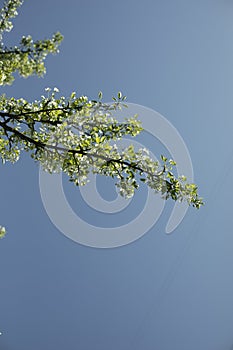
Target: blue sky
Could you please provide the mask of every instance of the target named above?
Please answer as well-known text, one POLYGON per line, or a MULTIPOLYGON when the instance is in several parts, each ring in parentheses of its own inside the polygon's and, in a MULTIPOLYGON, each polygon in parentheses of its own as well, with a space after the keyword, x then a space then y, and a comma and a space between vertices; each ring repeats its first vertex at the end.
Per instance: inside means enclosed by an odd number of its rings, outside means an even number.
MULTIPOLYGON (((127 95, 128 101, 146 106, 159 112, 173 124, 183 137, 191 155, 197 184, 206 204, 199 212, 191 208, 179 227, 170 235, 165 235, 165 227, 173 205, 169 202, 155 226, 140 239, 126 246, 113 249, 95 249, 75 243, 60 233, 51 222, 44 209, 40 196, 37 166, 26 155, 15 165, 0 165, 1 197, 0 223, 7 226, 8 234, 0 243, 1 280, 0 317, 0 348, 4 350, 76 349, 147 350, 229 350, 233 343, 233 238, 232 191, 233 149, 232 140, 233 118, 233 3, 229 0, 210 0, 138 1, 50 0, 43 4, 34 0, 26 0, 14 22, 16 28, 5 37, 9 45, 17 43, 21 36, 30 34, 35 38, 44 38, 59 30, 65 37, 58 56, 50 56, 47 61, 47 75, 43 78, 17 79, 11 87, 1 87, 2 93, 31 100, 39 98, 47 86, 57 86, 65 96, 74 91, 95 98, 101 89, 107 102, 120 89, 127 95)), ((136 196, 134 204, 113 220, 126 220, 136 215, 145 198, 144 188, 136 196)), ((64 188, 72 206, 77 212, 79 195, 77 190, 64 180, 64 188)), ((111 185, 99 179, 99 190, 106 198, 115 197, 111 185)), ((145 134, 141 139, 151 147, 156 147, 159 156, 163 148, 145 134)), ((83 203, 80 209, 88 222, 93 220, 93 212, 83 203)), ((94 218, 103 225, 110 220, 108 214, 94 218)))

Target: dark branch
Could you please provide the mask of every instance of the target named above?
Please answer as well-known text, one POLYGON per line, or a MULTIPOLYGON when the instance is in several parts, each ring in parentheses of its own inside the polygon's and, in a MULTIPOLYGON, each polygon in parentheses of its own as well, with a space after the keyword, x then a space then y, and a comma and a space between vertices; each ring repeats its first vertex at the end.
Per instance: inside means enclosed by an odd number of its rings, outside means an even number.
MULTIPOLYGON (((159 175, 154 174, 147 171, 146 171, 139 166, 137 164, 128 162, 121 159, 110 158, 100 154, 94 153, 90 153, 88 149, 86 150, 79 146, 79 148, 73 149, 66 148, 56 145, 52 145, 44 143, 40 141, 35 140, 10 126, 5 124, 4 122, 0 122, 0 126, 4 129, 5 132, 10 132, 21 139, 31 144, 35 145, 37 149, 53 150, 57 151, 70 153, 73 155, 78 154, 83 156, 87 156, 89 158, 94 158, 101 159, 107 162, 106 163, 106 164, 110 163, 114 164, 118 164, 123 168, 121 169, 128 168, 135 170, 133 171, 137 171, 140 173, 146 173, 146 174, 159 179, 159 175)), ((166 180, 166 183, 170 183, 166 180)))

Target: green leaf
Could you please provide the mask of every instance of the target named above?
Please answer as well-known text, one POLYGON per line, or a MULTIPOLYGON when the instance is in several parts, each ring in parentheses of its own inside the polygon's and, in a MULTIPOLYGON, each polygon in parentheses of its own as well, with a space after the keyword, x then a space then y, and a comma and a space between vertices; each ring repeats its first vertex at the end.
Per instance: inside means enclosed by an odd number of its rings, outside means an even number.
POLYGON ((3 238, 5 236, 6 232, 6 231, 5 227, 0 226, 0 238, 3 238))
POLYGON ((118 96, 119 101, 122 97, 122 94, 119 90, 118 95, 118 96))
POLYGON ((167 159, 165 156, 161 155, 161 159, 164 163, 165 161, 166 163, 167 159))

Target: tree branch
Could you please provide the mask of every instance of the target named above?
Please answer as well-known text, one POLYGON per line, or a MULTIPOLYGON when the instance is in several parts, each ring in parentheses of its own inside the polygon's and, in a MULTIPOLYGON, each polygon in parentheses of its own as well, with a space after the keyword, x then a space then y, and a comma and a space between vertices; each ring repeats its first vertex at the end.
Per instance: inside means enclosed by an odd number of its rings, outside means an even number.
POLYGON ((70 153, 74 155, 77 154, 93 158, 101 159, 105 161, 107 162, 105 163, 113 163, 121 165, 123 167, 127 167, 137 171, 141 173, 145 173, 150 176, 159 178, 159 175, 154 174, 150 172, 146 171, 137 165, 121 159, 116 159, 107 157, 100 154, 92 153, 88 152, 88 150, 84 150, 81 146, 79 149, 71 149, 63 147, 56 145, 51 145, 44 143, 40 141, 37 141, 30 137, 15 129, 10 126, 5 124, 4 122, 0 122, 0 126, 4 129, 5 132, 10 132, 19 137, 20 139, 25 141, 34 145, 39 149, 41 148, 45 149, 58 151, 70 153))

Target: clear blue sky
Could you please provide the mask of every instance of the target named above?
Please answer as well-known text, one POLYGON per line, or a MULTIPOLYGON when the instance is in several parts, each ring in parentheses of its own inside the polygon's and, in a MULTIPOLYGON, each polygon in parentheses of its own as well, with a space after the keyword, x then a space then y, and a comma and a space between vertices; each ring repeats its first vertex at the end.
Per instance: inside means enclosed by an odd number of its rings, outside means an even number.
MULTIPOLYGON (((0 223, 6 225, 9 233, 0 243, 0 329, 3 334, 0 338, 0 350, 78 350, 229 350, 233 343, 233 246, 232 183, 233 159, 233 3, 229 0, 154 0, 136 1, 52 0, 44 1, 26 0, 14 22, 16 28, 6 37, 9 44, 16 44, 22 35, 30 34, 36 39, 47 37, 58 30, 65 36, 59 55, 47 59, 47 75, 43 78, 17 79, 11 87, 1 88, 1 93, 37 100, 47 86, 57 86, 65 96, 74 90, 95 99, 101 89, 107 102, 120 89, 126 94, 129 101, 155 109, 167 118, 179 131, 188 146, 194 166, 195 180, 206 203, 205 207, 198 212, 191 208, 180 226, 169 236, 165 234, 165 226, 173 205, 168 203, 158 223, 142 238, 124 247, 104 250, 86 247, 69 240, 54 227, 44 209, 40 197, 38 179, 38 167, 26 155, 15 165, 0 165, 0 223)), ((66 192, 74 206, 78 195, 76 189, 67 185, 66 192)), ((91 220, 93 214, 83 205, 83 214, 91 220)), ((133 205, 125 217, 135 215, 133 205)), ((100 182, 100 191, 104 193, 104 182, 100 182)), ((138 204, 144 199, 143 195, 136 198, 138 204)), ((107 221, 108 217, 103 215, 100 220, 107 221)))

